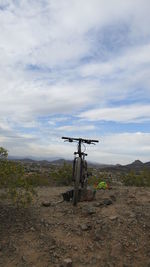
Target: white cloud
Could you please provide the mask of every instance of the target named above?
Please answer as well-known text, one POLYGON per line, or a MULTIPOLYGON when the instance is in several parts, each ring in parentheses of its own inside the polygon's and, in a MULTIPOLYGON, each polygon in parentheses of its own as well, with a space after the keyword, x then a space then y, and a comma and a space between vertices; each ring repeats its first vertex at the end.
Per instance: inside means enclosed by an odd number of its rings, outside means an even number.
POLYGON ((98 138, 100 137, 96 136, 100 141, 101 142, 92 149, 89 147, 88 151, 89 153, 89 159, 93 161, 95 160, 95 161, 103 163, 109 163, 113 164, 115 163, 126 164, 135 160, 135 159, 139 159, 143 161, 144 162, 149 161, 150 147, 150 133, 146 133, 137 132, 133 133, 111 134, 98 138))
POLYGON ((56 0, 54 1, 27 1, 21 1, 17 4, 16 2, 8 1, 9 6, 0 13, 1 37, 1 47, 3 50, 3 55, 10 62, 17 62, 37 64, 44 64, 50 66, 54 64, 59 65, 65 61, 78 59, 82 56, 83 57, 91 48, 91 43, 88 39, 87 34, 90 30, 101 29, 105 26, 111 25, 113 23, 119 23, 120 20, 131 25, 131 35, 145 35, 149 34, 149 26, 150 20, 149 16, 150 4, 148 0, 140 1, 142 0, 130 1, 130 0, 123 2, 116 0, 112 0, 111 3, 106 1, 93 0, 92 2, 89 0, 75 1, 77 0, 61 1, 56 0))
MULTIPOLYGON (((149 27, 150 23, 150 0, 123 1, 117 0, 106 1, 100 0, 66 0, 22 1, 0 0, 0 113, 0 126, 1 142, 9 149, 10 153, 26 155, 33 154, 47 153, 58 154, 60 143, 56 141, 59 146, 53 146, 52 142, 59 137, 61 131, 76 131, 75 125, 71 126, 69 114, 72 118, 77 116, 91 120, 99 120, 99 117, 107 121, 111 120, 119 122, 139 122, 149 120, 149 105, 143 103, 149 100, 150 94, 150 83, 149 79, 150 63, 149 27), (107 29, 115 28, 118 24, 126 27, 128 31, 125 38, 124 33, 120 32, 114 38, 119 50, 114 52, 110 43, 102 43, 99 37, 103 35, 107 29), (55 118, 46 125, 39 123, 39 117, 50 117, 54 115, 55 118), (119 101, 123 102, 121 107, 110 108, 112 101, 119 101), (27 128, 32 128, 33 134, 26 135, 27 128), (127 100, 138 103, 127 107, 127 100), (64 120, 57 117, 61 114, 68 117, 64 120), (123 36, 124 44, 120 43, 121 36, 123 36), (24 142, 20 143, 21 137, 24 142)), ((96 130, 93 125, 89 124, 81 127, 80 132, 82 136, 89 130, 96 130)), ((68 156, 68 150, 64 147, 64 151, 68 156)), ((107 158, 108 152, 103 151, 107 158)))
POLYGON ((93 125, 80 125, 77 121, 76 125, 65 125, 57 128, 57 130, 65 132, 78 132, 87 131, 94 130, 95 128, 95 126, 93 125))
MULTIPOLYGON (((125 132, 127 133, 106 134, 102 136, 97 133, 93 131, 92 138, 99 140, 99 144, 95 144, 97 146, 87 145, 88 160, 91 161, 101 163, 107 163, 115 164, 117 163, 126 164, 135 160, 135 159, 139 159, 145 162, 149 161, 150 147, 150 133, 146 133, 138 132, 133 133, 125 132)), ((64 143, 61 139, 63 129, 56 133, 47 129, 41 129, 41 134, 25 134, 17 133, 11 130, 10 131, 0 132, 0 140, 1 144, 9 150, 9 155, 14 156, 42 158, 49 159, 58 157, 63 158, 73 159, 73 152, 76 151, 76 143, 64 143)), ((85 138, 85 133, 83 129, 84 136, 85 138)))
POLYGON ((108 121, 112 121, 124 123, 132 122, 133 123, 139 122, 150 121, 150 105, 130 105, 126 106, 117 107, 109 108, 102 108, 90 110, 84 112, 79 115, 79 117, 87 120, 96 121, 103 121, 101 120, 108 121))
POLYGON ((124 53, 115 56, 115 60, 114 58, 104 62, 100 62, 90 63, 86 64, 81 67, 81 74, 84 76, 94 75, 96 76, 100 75, 101 78, 105 75, 114 75, 114 74, 118 75, 119 71, 124 71, 129 72, 137 70, 135 71, 141 70, 141 66, 146 68, 146 64, 150 64, 150 45, 149 43, 147 44, 139 45, 135 45, 132 49, 131 47, 126 49, 127 50, 122 52, 124 53))

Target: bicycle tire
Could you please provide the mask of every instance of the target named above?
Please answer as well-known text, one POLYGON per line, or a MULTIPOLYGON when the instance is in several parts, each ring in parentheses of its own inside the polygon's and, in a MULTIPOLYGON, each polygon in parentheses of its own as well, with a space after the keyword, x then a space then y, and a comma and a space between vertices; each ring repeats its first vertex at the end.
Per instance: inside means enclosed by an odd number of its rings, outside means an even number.
POLYGON ((87 190, 88 180, 88 175, 87 162, 88 161, 84 160, 84 176, 83 189, 86 190, 87 190))
POLYGON ((76 159, 75 166, 75 170, 74 179, 75 177, 74 186, 73 201, 73 205, 76 206, 78 201, 79 189, 80 180, 81 172, 81 159, 80 157, 76 159))

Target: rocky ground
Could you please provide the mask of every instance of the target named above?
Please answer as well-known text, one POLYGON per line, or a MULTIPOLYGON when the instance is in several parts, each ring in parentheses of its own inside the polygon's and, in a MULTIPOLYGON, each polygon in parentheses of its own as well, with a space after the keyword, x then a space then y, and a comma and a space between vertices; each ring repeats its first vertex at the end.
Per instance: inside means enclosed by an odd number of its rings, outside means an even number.
POLYGON ((111 267, 115 266, 124 267, 150 267, 150 189, 146 188, 139 188, 115 187, 110 190, 97 192, 95 201, 89 202, 80 202, 77 207, 73 207, 71 202, 60 202, 62 199, 61 193, 68 189, 64 187, 54 188, 49 187, 47 188, 38 188, 39 195, 36 203, 30 209, 20 210, 9 205, 0 205, 0 266, 7 267, 46 267, 50 266, 67 267, 93 266, 100 267, 111 267))

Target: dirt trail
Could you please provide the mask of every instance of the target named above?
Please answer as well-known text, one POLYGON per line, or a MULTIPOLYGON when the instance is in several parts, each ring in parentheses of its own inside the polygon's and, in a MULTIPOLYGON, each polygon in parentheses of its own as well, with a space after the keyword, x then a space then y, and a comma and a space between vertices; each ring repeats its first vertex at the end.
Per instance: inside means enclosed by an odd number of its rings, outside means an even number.
POLYGON ((48 187, 38 189, 39 196, 37 202, 30 209, 22 211, 7 205, 0 206, 0 266, 8 267, 12 267, 16 266, 21 267, 40 267, 61 266, 65 258, 71 258, 73 267, 87 266, 104 267, 150 267, 150 189, 146 188, 138 188, 116 187, 107 191, 98 191, 96 195, 96 200, 89 202, 80 202, 77 207, 73 207, 71 202, 55 203, 61 200, 61 193, 68 189, 64 187, 58 188, 52 188, 48 187), (43 201, 50 202, 50 206, 46 207, 42 206, 43 201))

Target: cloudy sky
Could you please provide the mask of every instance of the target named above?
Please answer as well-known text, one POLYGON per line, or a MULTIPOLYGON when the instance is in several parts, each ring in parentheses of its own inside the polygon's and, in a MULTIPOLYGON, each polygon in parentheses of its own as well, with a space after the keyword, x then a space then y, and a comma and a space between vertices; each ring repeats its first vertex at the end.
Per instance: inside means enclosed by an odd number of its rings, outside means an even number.
POLYGON ((0 145, 8 149, 11 156, 30 156, 44 158, 60 157, 71 158, 76 145, 63 143, 61 136, 93 138, 101 140, 98 145, 88 147, 89 160, 101 163, 118 163, 125 164, 137 159, 144 161, 150 161, 150 14, 150 0, 144 0, 59 0, 0 0, 0 145))

